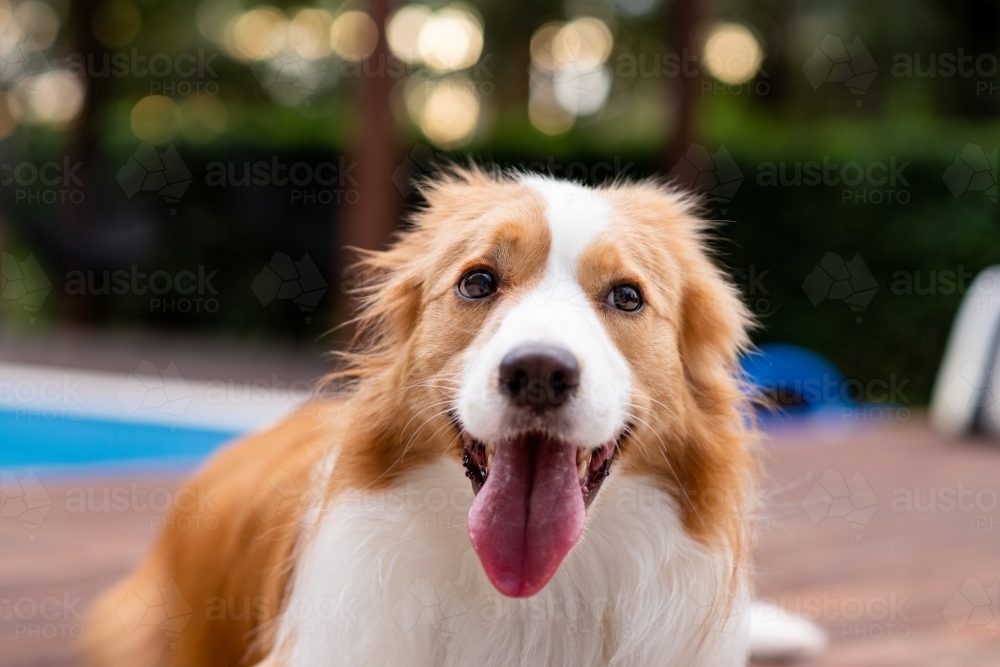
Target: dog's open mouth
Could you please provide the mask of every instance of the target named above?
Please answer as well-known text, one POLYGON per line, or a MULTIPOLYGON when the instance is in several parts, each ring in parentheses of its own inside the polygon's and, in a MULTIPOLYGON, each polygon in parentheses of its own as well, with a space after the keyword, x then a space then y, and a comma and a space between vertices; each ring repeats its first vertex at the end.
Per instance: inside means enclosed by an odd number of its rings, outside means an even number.
POLYGON ((541 432, 526 432, 493 445, 486 445, 461 430, 464 449, 464 463, 476 497, 469 514, 468 528, 471 541, 489 578, 500 592, 511 597, 526 597, 537 593, 551 578, 582 533, 586 516, 586 508, 593 500, 609 472, 621 441, 619 436, 596 450, 577 448, 541 432))
MULTIPOLYGON (((597 450, 576 448, 576 469, 585 506, 589 507, 608 474, 616 454, 621 438, 616 438, 597 450)), ((496 446, 488 446, 474 438, 466 432, 462 432, 464 450, 463 463, 466 469, 466 475, 471 481, 474 493, 478 494, 488 478, 495 459, 496 446)), ((533 442, 540 442, 547 437, 541 434, 527 433, 517 438, 533 442)), ((565 443, 558 446, 570 448, 565 443)))

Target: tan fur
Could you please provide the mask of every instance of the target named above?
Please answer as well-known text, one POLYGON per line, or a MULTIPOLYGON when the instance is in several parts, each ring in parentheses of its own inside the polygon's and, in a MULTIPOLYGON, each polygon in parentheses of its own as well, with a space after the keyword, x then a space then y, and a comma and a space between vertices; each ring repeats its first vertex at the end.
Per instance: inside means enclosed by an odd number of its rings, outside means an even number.
POLYGON ((186 512, 174 509, 150 557, 127 579, 102 597, 91 611, 87 639, 94 665, 183 665, 187 667, 240 664, 245 658, 252 662, 263 658, 273 641, 268 632, 282 602, 292 563, 292 552, 299 535, 298 527, 312 490, 312 474, 344 414, 344 405, 333 402, 312 404, 273 429, 248 438, 221 451, 191 482, 192 489, 203 483, 218 511, 211 514, 219 523, 213 528, 202 514, 184 523, 186 512), (162 588, 174 581, 193 613, 174 641, 155 625, 140 625, 129 632, 121 619, 123 603, 142 579, 150 579, 162 588), (286 472, 302 495, 301 502, 281 503, 281 497, 266 486, 277 470, 286 472), (229 604, 242 619, 211 619, 207 611, 219 603, 215 598, 221 598, 230 618, 229 604))
MULTIPOLYGON (((262 522, 252 500, 277 468, 288 472, 305 493, 314 491, 315 473, 326 453, 338 454, 332 475, 317 492, 330 499, 345 488, 376 488, 391 485, 399 474, 443 455, 461 459, 461 445, 446 412, 460 367, 460 355, 475 338, 496 328, 504 311, 543 276, 550 241, 541 196, 520 182, 471 170, 452 173, 424 186, 428 206, 414 217, 413 226, 388 251, 368 254, 357 336, 341 370, 330 381, 350 388, 341 400, 313 403, 270 431, 243 440, 218 454, 194 480, 218 488, 220 526, 214 530, 166 530, 149 558, 129 580, 105 596, 94 610, 90 636, 95 665, 202 667, 253 663, 264 659, 272 647, 271 620, 280 612, 298 543, 307 538, 302 505, 262 522), (114 613, 137 577, 175 581, 194 611, 172 650, 160 630, 147 625, 128 634, 114 613), (459 302, 452 290, 462 273, 479 265, 495 269, 502 292, 488 303, 459 302), (206 619, 206 604, 215 596, 238 599, 264 597, 266 618, 220 621, 206 619)), ((703 544, 725 544, 742 559, 749 548, 745 532, 746 491, 753 472, 736 370, 738 354, 747 344, 748 315, 735 291, 707 255, 704 225, 695 218, 691 204, 656 184, 614 185, 604 191, 614 205, 613 232, 582 255, 577 270, 584 290, 592 296, 610 335, 633 367, 635 424, 615 465, 628 474, 654 474, 678 501, 688 533, 703 544), (602 306, 608 290, 622 280, 641 286, 648 307, 635 317, 602 306)))

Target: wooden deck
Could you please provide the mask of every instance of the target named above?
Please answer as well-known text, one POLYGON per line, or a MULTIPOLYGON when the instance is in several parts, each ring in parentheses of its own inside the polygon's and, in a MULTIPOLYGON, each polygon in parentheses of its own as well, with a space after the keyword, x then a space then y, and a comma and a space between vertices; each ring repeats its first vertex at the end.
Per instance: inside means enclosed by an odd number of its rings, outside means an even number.
MULTIPOLYGON (((977 667, 1000 664, 1000 642, 997 638, 997 581, 1000 576, 1000 447, 973 443, 946 443, 916 417, 890 426, 837 434, 785 436, 768 449, 756 580, 759 595, 813 618, 829 631, 832 646, 820 664, 827 666, 977 667)), ((0 667, 77 665, 73 637, 87 631, 79 614, 95 595, 134 565, 157 534, 159 515, 143 505, 154 490, 174 488, 177 477, 119 476, 112 478, 70 479, 41 478, 44 496, 32 504, 50 503, 48 513, 35 527, 14 514, 19 506, 7 505, 0 519, 0 667), (99 501, 105 490, 146 491, 124 511, 74 511, 73 501, 91 492, 99 501)), ((5 492, 18 489, 5 477, 5 492)), ((26 491, 30 485, 18 479, 17 486, 26 491)))

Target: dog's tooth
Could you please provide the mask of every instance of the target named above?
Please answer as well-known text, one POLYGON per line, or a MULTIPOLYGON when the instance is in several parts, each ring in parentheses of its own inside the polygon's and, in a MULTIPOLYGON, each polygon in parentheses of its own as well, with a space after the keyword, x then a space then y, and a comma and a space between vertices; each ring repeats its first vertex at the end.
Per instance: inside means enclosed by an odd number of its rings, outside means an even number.
POLYGON ((487 458, 487 469, 491 469, 493 465, 495 453, 491 451, 491 452, 488 453, 487 458))
POLYGON ((580 449, 577 454, 577 461, 578 477, 582 480, 586 477, 592 456, 592 451, 580 449))

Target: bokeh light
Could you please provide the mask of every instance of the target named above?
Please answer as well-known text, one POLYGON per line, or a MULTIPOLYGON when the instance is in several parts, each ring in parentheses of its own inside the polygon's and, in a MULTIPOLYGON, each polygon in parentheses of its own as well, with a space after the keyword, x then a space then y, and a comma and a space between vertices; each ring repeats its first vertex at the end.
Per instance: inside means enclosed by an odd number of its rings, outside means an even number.
POLYGON ((13 21, 9 24, 8 29, 14 38, 22 42, 33 39, 40 49, 46 49, 52 46, 58 34, 60 27, 60 21, 57 13, 49 4, 36 0, 29 0, 16 6, 12 13, 13 21))
POLYGON ((257 60, 269 54, 279 52, 284 45, 286 19, 282 11, 267 5, 257 7, 234 18, 226 30, 224 45, 227 51, 237 59, 249 62, 257 60))
POLYGON ((333 22, 330 31, 330 43, 334 52, 345 60, 353 62, 361 61, 372 53, 377 45, 378 35, 378 27, 366 12, 355 10, 350 10, 339 14, 333 22))
POLYGON ((228 117, 228 113, 224 103, 215 95, 198 94, 184 98, 181 103, 181 110, 182 118, 180 130, 186 137, 197 143, 206 143, 212 141, 226 130, 228 117))
POLYGON ((611 74, 605 66, 579 68, 569 65, 558 68, 553 77, 553 88, 556 100, 567 111, 577 116, 584 116, 593 114, 602 109, 608 98, 611 87, 611 74))
POLYGON ((130 0, 105 0, 96 9, 92 18, 92 28, 95 35, 101 43, 110 48, 121 48, 132 42, 138 34, 142 23, 142 18, 139 10, 130 0))
POLYGON ((5 92, 0 92, 0 140, 9 136, 17 129, 22 116, 22 112, 20 104, 14 96, 5 92))
POLYGON ((418 48, 418 41, 423 25, 432 14, 432 10, 424 4, 408 4, 401 8, 391 16, 386 26, 386 36, 390 50, 394 56, 406 63, 411 64, 419 63, 421 59, 418 48))
POLYGON ((459 71, 472 66, 479 60, 483 46, 483 26, 481 21, 471 8, 463 3, 452 3, 428 16, 422 23, 417 39, 417 51, 422 61, 429 69, 439 73, 459 71))
POLYGON ((603 21, 592 17, 581 17, 566 24, 554 35, 552 43, 552 55, 558 66, 574 64, 581 68, 591 69, 604 63, 610 55, 613 44, 613 38, 610 30, 603 21))
POLYGON ((331 41, 329 37, 334 20, 331 13, 322 9, 301 9, 294 14, 287 27, 288 35, 288 44, 298 57, 310 60, 318 60, 329 56, 331 52, 331 41))
POLYGON ((57 69, 23 79, 18 84, 27 105, 26 119, 33 123, 64 126, 77 117, 83 106, 85 91, 82 83, 70 71, 57 69))
POLYGON ((553 89, 550 85, 544 88, 534 91, 529 98, 528 109, 529 120, 534 127, 545 134, 552 136, 563 134, 571 129, 575 122, 575 115, 566 111, 555 98, 553 89))
POLYGON ((613 49, 614 41, 611 30, 603 20, 589 16, 583 16, 566 23, 547 23, 535 31, 529 46, 532 61, 531 92, 529 99, 529 117, 536 128, 548 134, 559 134, 568 130, 573 124, 567 114, 572 117, 589 115, 597 112, 605 105, 610 94, 612 79, 606 63, 613 49))
POLYGON ((421 124, 423 111, 429 92, 434 84, 428 77, 420 74, 414 74, 406 79, 403 94, 403 99, 406 110, 409 117, 412 122, 419 127, 421 124))
POLYGON ((322 63, 337 47, 348 51, 359 47, 355 29, 358 15, 371 22, 362 12, 345 12, 335 21, 332 13, 325 9, 293 7, 286 13, 272 6, 259 6, 244 13, 232 0, 206 0, 199 7, 197 17, 199 32, 215 41, 234 59, 253 64, 251 69, 272 98, 280 103, 297 104, 309 96, 302 94, 305 89, 314 92, 327 67, 322 63), (297 92, 285 84, 306 80, 313 82, 297 92))
POLYGON ((592 17, 581 17, 565 24, 549 23, 542 26, 533 34, 530 46, 533 64, 543 70, 553 72, 561 66, 571 65, 584 69, 591 69, 607 61, 613 46, 613 37, 607 25, 599 19, 592 17))
POLYGON ((532 63, 543 71, 554 72, 559 65, 552 51, 552 44, 564 24, 554 22, 545 24, 535 31, 530 43, 530 51, 532 63))
POLYGON ((741 84, 753 79, 759 71, 763 57, 762 48, 753 33, 745 26, 734 23, 719 23, 712 26, 707 36, 703 51, 704 66, 712 76, 720 81, 730 84, 741 84))
POLYGON ((443 80, 426 82, 424 91, 417 89, 411 90, 407 106, 411 116, 415 116, 421 130, 430 142, 442 148, 455 148, 467 144, 474 134, 478 124, 480 112, 480 101, 475 88, 469 80, 460 76, 452 76, 443 80))
POLYGON ((141 141, 154 145, 167 143, 175 136, 182 123, 183 117, 181 110, 171 98, 160 95, 150 95, 141 99, 133 108, 131 115, 131 127, 134 135, 141 141))

